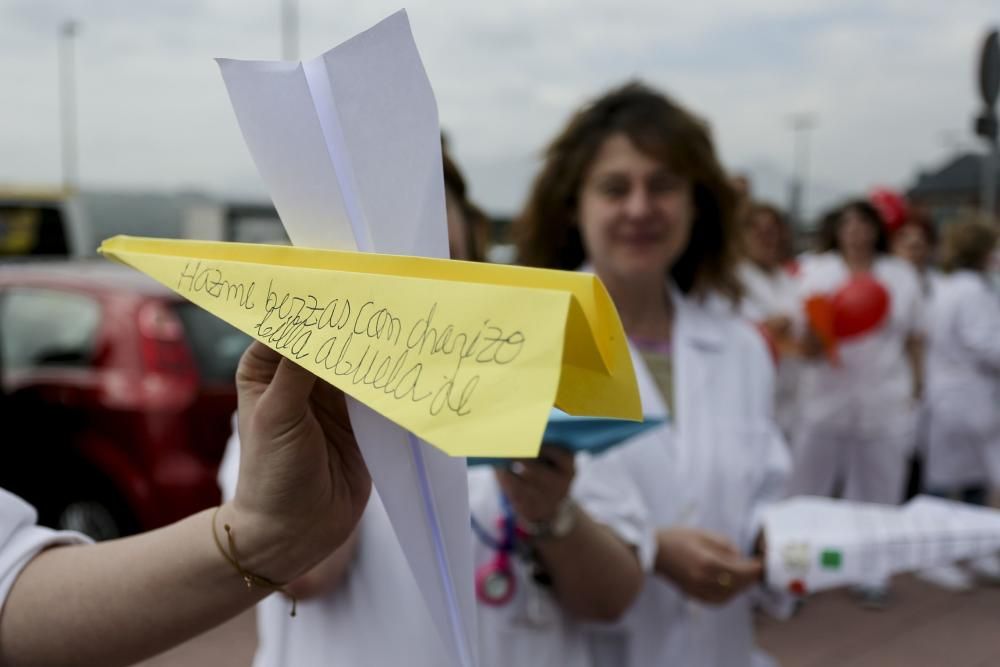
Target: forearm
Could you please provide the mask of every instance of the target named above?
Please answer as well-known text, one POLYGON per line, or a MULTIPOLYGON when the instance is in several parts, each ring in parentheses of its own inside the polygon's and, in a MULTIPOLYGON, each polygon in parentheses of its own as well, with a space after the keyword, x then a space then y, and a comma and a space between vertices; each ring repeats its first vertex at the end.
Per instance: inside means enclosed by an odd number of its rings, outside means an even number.
POLYGON ((541 540, 537 544, 538 555, 551 579, 555 595, 566 611, 581 619, 607 622, 617 620, 630 606, 641 589, 644 577, 638 557, 633 549, 615 535, 611 529, 595 521, 582 510, 578 510, 579 516, 571 532, 562 538, 541 540))
MULTIPOLYGON (((234 568, 222 556, 212 538, 212 510, 207 510, 173 525, 137 536, 93 545, 52 548, 39 554, 22 572, 11 591, 0 619, 0 664, 24 666, 127 665, 160 652, 221 623, 265 597, 270 591, 256 587, 248 588, 234 568)), ((241 565, 254 573, 268 555, 240 551, 241 565)), ((225 546, 222 522, 227 516, 228 507, 220 515, 219 532, 225 546)), ((237 547, 241 545, 240 532, 234 532, 237 547)), ((243 543, 252 549, 252 538, 243 543)))

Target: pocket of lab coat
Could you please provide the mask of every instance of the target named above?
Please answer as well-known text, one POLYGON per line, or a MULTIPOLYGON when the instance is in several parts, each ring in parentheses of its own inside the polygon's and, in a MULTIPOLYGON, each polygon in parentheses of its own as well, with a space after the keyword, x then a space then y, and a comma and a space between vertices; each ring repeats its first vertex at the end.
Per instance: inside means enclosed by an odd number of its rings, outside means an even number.
POLYGON ((757 503, 768 497, 780 497, 789 466, 787 450, 781 442, 775 426, 768 420, 719 422, 714 429, 716 440, 713 453, 713 475, 710 493, 715 494, 715 501, 706 497, 705 502, 714 504, 715 524, 745 552, 749 551, 755 538, 753 534, 753 519, 757 503))

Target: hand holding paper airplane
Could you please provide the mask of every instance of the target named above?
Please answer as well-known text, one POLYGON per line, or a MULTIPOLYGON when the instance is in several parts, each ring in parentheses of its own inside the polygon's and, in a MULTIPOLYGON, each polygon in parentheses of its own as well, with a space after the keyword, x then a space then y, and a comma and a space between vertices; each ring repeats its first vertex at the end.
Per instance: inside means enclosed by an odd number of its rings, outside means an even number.
POLYGON ((593 278, 550 272, 537 273, 420 259, 447 255, 440 135, 434 98, 403 11, 317 58, 299 63, 218 61, 246 143, 295 249, 118 239, 106 243, 104 253, 143 270, 345 390, 353 429, 376 487, 438 632, 455 665, 474 667, 477 646, 466 463, 443 452, 527 455, 537 451, 549 409, 556 403, 569 412, 639 418, 638 395, 620 324, 603 288, 593 278), (345 252, 328 254, 304 248, 331 248, 345 252), (371 252, 414 256, 387 258, 371 252))

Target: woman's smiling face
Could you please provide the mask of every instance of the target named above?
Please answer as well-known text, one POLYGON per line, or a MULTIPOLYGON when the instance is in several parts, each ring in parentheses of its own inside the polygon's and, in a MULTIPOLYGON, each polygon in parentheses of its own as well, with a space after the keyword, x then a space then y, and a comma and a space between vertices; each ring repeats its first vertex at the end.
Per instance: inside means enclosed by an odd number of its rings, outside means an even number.
POLYGON ((610 135, 602 144, 584 178, 579 196, 578 223, 588 257, 598 274, 630 282, 638 279, 665 278, 669 269, 683 253, 689 242, 694 215, 694 209, 691 183, 673 173, 668 166, 638 150, 626 134, 610 135))

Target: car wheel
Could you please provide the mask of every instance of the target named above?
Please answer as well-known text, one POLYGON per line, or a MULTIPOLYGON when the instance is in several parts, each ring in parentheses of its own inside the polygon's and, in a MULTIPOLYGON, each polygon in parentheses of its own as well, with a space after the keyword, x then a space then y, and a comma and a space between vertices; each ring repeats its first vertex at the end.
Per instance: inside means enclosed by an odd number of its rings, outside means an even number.
POLYGON ((133 513, 119 491, 106 477, 95 471, 84 471, 77 467, 75 478, 65 484, 60 495, 46 503, 46 510, 40 513, 46 518, 45 524, 61 530, 71 530, 83 533, 96 541, 108 540, 133 534, 137 531, 138 526, 133 513))
POLYGON ((123 523, 107 505, 97 500, 78 500, 70 502, 63 507, 56 520, 57 528, 61 530, 70 530, 82 533, 96 541, 114 539, 125 535, 123 523))

